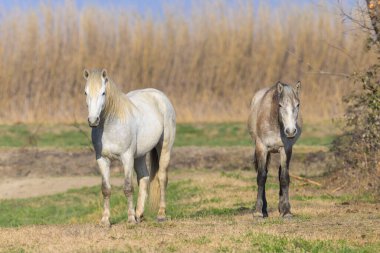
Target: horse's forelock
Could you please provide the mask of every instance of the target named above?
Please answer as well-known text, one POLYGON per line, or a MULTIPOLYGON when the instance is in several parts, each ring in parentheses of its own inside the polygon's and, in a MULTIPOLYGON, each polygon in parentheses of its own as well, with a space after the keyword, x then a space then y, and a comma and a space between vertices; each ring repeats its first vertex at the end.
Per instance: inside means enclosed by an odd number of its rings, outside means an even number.
POLYGON ((279 95, 276 91, 278 99, 277 103, 281 103, 282 101, 291 100, 298 100, 298 97, 296 91, 290 85, 284 84, 283 89, 283 90, 279 95))
POLYGON ((99 91, 102 85, 102 76, 101 78, 102 73, 101 70, 96 69, 94 70, 89 71, 89 74, 87 78, 87 84, 89 92, 92 96, 100 92, 99 91))

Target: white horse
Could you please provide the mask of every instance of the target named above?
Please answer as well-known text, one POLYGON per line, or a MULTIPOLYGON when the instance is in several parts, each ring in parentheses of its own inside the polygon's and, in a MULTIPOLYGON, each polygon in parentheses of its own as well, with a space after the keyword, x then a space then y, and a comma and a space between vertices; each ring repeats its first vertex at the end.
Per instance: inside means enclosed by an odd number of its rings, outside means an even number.
POLYGON ((111 193, 110 176, 110 159, 120 159, 123 165, 125 177, 124 192, 128 201, 128 222, 135 223, 141 221, 147 196, 150 182, 155 183, 150 186, 150 198, 159 200, 158 220, 162 221, 166 219, 165 211, 166 207, 165 195, 168 178, 168 167, 176 130, 176 117, 174 108, 167 97, 161 92, 155 89, 145 89, 133 91, 126 94, 122 93, 108 77, 105 69, 88 71, 84 69, 84 77, 86 81, 85 91, 88 108, 88 122, 92 129, 92 141, 96 154, 96 158, 102 177, 102 192, 104 199, 104 209, 101 224, 110 227, 110 197, 111 193), (135 169, 139 186, 139 191, 136 210, 133 201, 133 187, 132 182, 133 168, 135 169), (148 156, 148 165, 145 163, 148 156))

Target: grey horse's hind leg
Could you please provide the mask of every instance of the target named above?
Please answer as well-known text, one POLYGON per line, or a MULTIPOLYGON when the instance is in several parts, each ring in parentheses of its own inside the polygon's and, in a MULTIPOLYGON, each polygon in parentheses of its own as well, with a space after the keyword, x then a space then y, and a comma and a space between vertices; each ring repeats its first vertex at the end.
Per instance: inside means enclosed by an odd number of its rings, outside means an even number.
POLYGON ((292 149, 285 150, 283 147, 280 151, 281 159, 281 164, 279 168, 279 179, 280 183, 279 202, 279 211, 281 216, 284 217, 292 217, 292 215, 290 209, 291 209, 289 201, 289 185, 290 181, 289 170, 289 165, 292 154, 292 149))
POLYGON ((143 216, 146 200, 148 195, 149 177, 149 173, 147 169, 146 161, 145 156, 135 159, 135 160, 134 164, 137 177, 137 181, 139 185, 139 190, 136 209, 136 222, 140 222, 143 216))
POLYGON ((104 208, 102 218, 100 224, 103 226, 109 227, 110 225, 110 220, 109 222, 110 214, 110 197, 111 193, 110 176, 110 163, 109 159, 102 157, 100 157, 97 161, 102 177, 102 188, 101 186, 104 202, 104 208))
POLYGON ((267 177, 267 166, 269 159, 269 154, 267 150, 264 145, 263 145, 259 142, 256 143, 255 154, 255 158, 257 162, 257 182, 258 188, 256 205, 254 215, 254 217, 266 217, 268 216, 267 207, 267 203, 265 193, 265 185, 267 177))

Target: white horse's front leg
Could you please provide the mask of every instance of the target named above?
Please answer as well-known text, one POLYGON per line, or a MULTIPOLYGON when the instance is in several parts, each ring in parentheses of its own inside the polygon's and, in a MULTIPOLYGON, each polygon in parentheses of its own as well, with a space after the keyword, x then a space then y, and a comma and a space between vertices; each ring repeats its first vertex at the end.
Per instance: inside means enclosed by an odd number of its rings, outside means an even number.
POLYGON ((121 160, 123 164, 125 177, 124 188, 124 192, 128 202, 128 222, 132 223, 136 223, 135 211, 133 201, 133 190, 134 192, 132 181, 134 162, 134 158, 132 152, 127 152, 122 155, 121 156, 121 160))
POLYGON ((110 225, 110 220, 109 222, 110 214, 110 197, 111 193, 110 176, 110 160, 106 158, 102 157, 98 159, 97 158, 97 162, 102 176, 102 192, 104 200, 104 208, 102 218, 100 223, 104 226, 109 227, 110 225))

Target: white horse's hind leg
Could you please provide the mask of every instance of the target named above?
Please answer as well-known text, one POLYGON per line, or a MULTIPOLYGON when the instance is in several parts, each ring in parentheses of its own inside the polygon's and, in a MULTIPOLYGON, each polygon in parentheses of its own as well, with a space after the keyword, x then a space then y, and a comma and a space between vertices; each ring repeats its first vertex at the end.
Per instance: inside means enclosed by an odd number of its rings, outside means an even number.
POLYGON ((127 197, 128 205, 128 222, 132 223, 136 223, 135 212, 133 201, 133 186, 132 182, 133 170, 134 161, 133 154, 130 154, 130 152, 125 153, 121 155, 121 160, 123 164, 125 177, 124 190, 125 196, 127 197))
POLYGON ((110 226, 110 220, 109 222, 110 214, 110 197, 111 193, 110 176, 110 163, 109 159, 101 157, 102 158, 97 159, 98 166, 99 166, 102 177, 102 192, 104 200, 104 209, 101 221, 101 225, 108 227, 110 226))
POLYGON ((139 190, 137 202, 136 213, 136 218, 137 222, 140 222, 144 212, 144 209, 146 201, 148 195, 149 177, 149 173, 147 169, 145 156, 135 159, 135 170, 137 175, 137 179, 139 186, 139 190))

